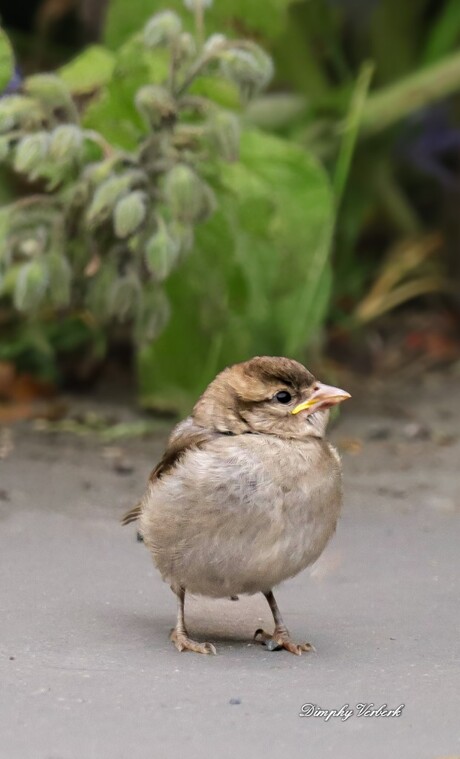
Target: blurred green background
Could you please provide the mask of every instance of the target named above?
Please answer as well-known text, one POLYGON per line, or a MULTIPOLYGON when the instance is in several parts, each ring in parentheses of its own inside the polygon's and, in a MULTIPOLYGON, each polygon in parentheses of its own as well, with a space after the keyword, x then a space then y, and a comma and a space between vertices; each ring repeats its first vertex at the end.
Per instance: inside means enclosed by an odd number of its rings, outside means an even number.
POLYGON ((221 367, 257 354, 285 354, 305 361, 377 372, 458 360, 460 293, 460 50, 460 5, 457 0, 213 0, 130 0, 4 0, 1 13, 0 76, 0 363, 8 377, 26 373, 57 386, 91 385, 114 360, 135 380, 144 406, 183 412, 221 367))

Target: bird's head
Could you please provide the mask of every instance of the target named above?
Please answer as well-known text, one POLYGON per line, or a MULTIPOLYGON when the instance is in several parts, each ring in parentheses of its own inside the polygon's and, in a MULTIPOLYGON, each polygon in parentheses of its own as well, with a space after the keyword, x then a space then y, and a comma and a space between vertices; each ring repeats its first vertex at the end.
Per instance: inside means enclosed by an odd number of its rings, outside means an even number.
POLYGON ((347 391, 320 383, 305 367, 296 361, 281 357, 256 357, 248 361, 231 366, 223 371, 213 380, 195 405, 193 413, 194 420, 201 426, 228 434, 261 433, 276 435, 280 437, 302 439, 309 437, 324 437, 331 407, 351 397, 347 391))

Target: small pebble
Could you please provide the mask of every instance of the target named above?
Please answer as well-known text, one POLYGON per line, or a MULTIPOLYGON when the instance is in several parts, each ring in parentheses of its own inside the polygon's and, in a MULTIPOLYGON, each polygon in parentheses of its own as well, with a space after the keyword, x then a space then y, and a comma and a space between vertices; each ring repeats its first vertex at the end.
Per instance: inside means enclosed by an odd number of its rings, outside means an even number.
POLYGON ((386 426, 377 424, 371 426, 368 431, 367 436, 368 440, 373 440, 377 441, 381 440, 385 440, 389 438, 391 434, 390 428, 386 426))
POLYGON ((415 441, 420 440, 427 440, 431 437, 431 433, 430 429, 426 426, 420 423, 416 422, 412 422, 404 426, 403 431, 404 436, 409 440, 415 441))
POLYGON ((103 457, 109 462, 116 473, 121 475, 125 475, 133 473, 135 469, 133 465, 125 456, 122 448, 109 446, 103 449, 103 457))
POLYGON ((274 640, 270 639, 266 641, 264 641, 265 648, 266 647, 270 652, 282 650, 282 646, 281 646, 274 640))
POLYGON ((404 490, 397 488, 389 486, 380 486, 376 488, 379 495, 388 496, 395 498, 404 498, 406 494, 404 490))
POLYGON ((118 459, 120 460, 115 460, 114 465, 114 470, 117 474, 124 475, 130 474, 134 472, 134 466, 128 460, 124 459, 118 459))

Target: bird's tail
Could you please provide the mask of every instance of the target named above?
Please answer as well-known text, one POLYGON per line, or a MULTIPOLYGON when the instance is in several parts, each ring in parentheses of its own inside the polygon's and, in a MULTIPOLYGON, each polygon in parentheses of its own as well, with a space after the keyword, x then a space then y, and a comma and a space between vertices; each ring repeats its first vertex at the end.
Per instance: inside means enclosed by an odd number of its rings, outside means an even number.
POLYGON ((121 520, 121 525, 125 526, 134 522, 140 517, 141 511, 141 502, 139 502, 128 511, 124 515, 121 520))

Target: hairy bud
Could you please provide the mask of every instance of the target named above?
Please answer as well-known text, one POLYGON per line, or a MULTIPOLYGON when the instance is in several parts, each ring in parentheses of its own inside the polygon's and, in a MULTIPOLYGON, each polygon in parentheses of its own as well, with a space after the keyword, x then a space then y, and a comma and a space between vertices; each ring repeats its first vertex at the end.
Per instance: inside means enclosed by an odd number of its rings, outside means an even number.
POLYGON ((140 191, 134 191, 125 196, 118 201, 114 210, 114 227, 116 236, 122 239, 128 237, 136 231, 145 219, 146 213, 146 196, 144 192, 140 191))
POLYGON ((134 272, 130 273, 115 279, 109 293, 108 305, 109 315, 116 318, 118 321, 122 322, 134 316, 141 293, 141 284, 134 272))
POLYGON ((70 264, 66 257, 57 250, 53 250, 47 256, 47 261, 49 280, 49 293, 52 304, 58 307, 63 307, 68 305, 70 301, 72 272, 70 264))
POLYGON ((27 259, 33 258, 39 255, 43 250, 43 241, 36 237, 27 237, 19 241, 17 248, 17 252, 20 257, 27 259))
POLYGON ((178 48, 180 55, 181 61, 192 59, 196 55, 197 51, 196 43, 194 38, 189 32, 185 32, 180 35, 178 42, 178 48))
POLYGON ((113 173, 114 169, 115 159, 113 157, 91 163, 85 167, 83 174, 84 179, 89 180, 93 186, 97 186, 107 179, 113 173))
POLYGON ((101 322, 105 322, 110 317, 110 295, 113 283, 118 277, 118 273, 111 257, 111 251, 109 251, 108 259, 91 278, 91 281, 87 289, 86 302, 89 310, 94 317, 101 322))
POLYGON ((179 251, 178 255, 183 255, 188 253, 192 250, 194 242, 194 232, 193 228, 190 224, 184 223, 176 219, 171 221, 168 226, 169 232, 176 241, 179 247, 179 251))
POLYGON ((232 112, 221 110, 217 110, 211 117, 208 125, 210 138, 213 144, 222 158, 227 161, 236 161, 239 156, 240 134, 240 125, 238 117, 232 112))
POLYGON ((181 33, 181 22, 179 16, 175 13, 171 11, 165 11, 156 14, 148 21, 144 28, 143 35, 144 44, 147 48, 152 49, 158 46, 167 44, 181 33))
POLYGON ((139 172, 134 171, 118 176, 112 176, 103 182, 98 186, 94 195, 86 216, 86 221, 91 229, 105 222, 111 215, 118 201, 129 191, 131 187, 139 178, 139 172))
POLYGON ((164 188, 164 195, 174 217, 182 221, 191 223, 203 220, 209 216, 215 208, 216 203, 212 190, 191 168, 184 164, 178 164, 167 173, 164 188))
POLYGON ((72 162, 79 159, 82 150, 83 138, 81 130, 75 125, 61 125, 52 131, 51 136, 49 152, 50 158, 56 161, 61 161, 72 162))
POLYGON ((227 39, 223 34, 216 33, 210 36, 206 41, 204 45, 203 52, 207 55, 211 56, 221 51, 226 43, 227 39))
POLYGON ((28 311, 37 308, 43 300, 48 284, 48 274, 43 259, 35 259, 21 266, 17 276, 14 292, 14 304, 17 309, 21 311, 28 311))
POLYGON ((48 154, 50 140, 48 133, 43 131, 28 135, 22 138, 16 148, 14 163, 14 169, 19 173, 27 174, 33 178, 38 176, 45 160, 48 154))
POLYGON ((226 50, 220 54, 222 73, 238 85, 243 95, 249 98, 252 97, 267 86, 273 75, 273 63, 271 59, 259 46, 252 44, 250 49, 246 49, 234 48, 226 50))
POLYGON ((136 342, 140 345, 146 345, 156 338, 164 329, 170 317, 170 305, 166 295, 162 289, 155 284, 151 283, 143 287, 141 299, 136 313, 135 328, 135 336, 136 342))
POLYGON ((169 275, 177 260, 180 249, 180 241, 172 235, 169 230, 163 219, 160 218, 158 222, 158 229, 148 240, 145 246, 145 260, 147 267, 155 279, 160 282, 164 280, 169 275))
POLYGON ((20 95, 10 95, 0 99, 0 133, 3 134, 18 128, 32 129, 40 125, 43 120, 43 114, 39 105, 33 98, 20 95))
POLYGON ((177 111, 176 104, 172 96, 165 88, 155 85, 146 85, 137 92, 135 99, 137 109, 143 117, 151 129, 156 129, 173 122, 176 117, 177 111))

